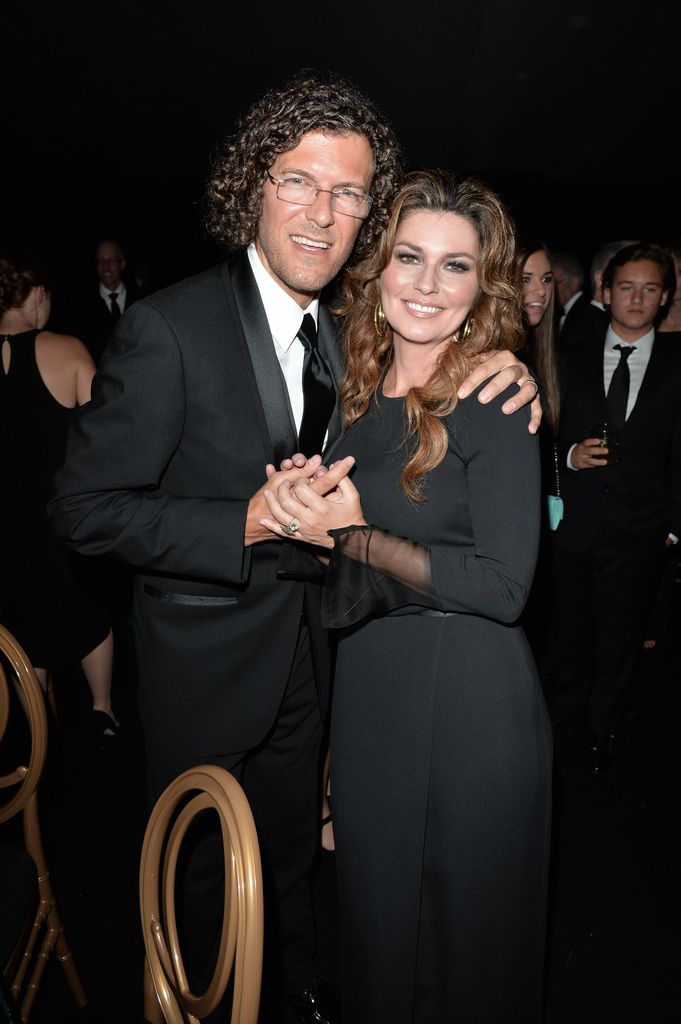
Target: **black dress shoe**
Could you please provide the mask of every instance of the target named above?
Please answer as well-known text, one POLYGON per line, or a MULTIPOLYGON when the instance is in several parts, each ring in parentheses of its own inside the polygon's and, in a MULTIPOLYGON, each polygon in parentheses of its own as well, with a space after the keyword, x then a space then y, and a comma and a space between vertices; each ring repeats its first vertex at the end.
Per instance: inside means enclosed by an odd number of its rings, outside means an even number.
POLYGON ((297 1010, 301 1024, 340 1024, 341 1019, 340 992, 321 977, 315 977, 305 988, 302 994, 291 997, 289 1001, 297 1010))

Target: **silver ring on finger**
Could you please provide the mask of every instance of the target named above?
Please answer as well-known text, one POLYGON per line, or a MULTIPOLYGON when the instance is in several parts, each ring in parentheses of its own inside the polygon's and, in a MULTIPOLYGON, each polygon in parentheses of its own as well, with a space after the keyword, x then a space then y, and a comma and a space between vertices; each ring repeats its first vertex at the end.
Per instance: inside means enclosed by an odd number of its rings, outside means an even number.
POLYGON ((537 394, 539 390, 539 386, 537 382, 534 378, 529 377, 525 379, 517 381, 517 385, 521 390, 526 384, 531 384, 535 386, 535 391, 533 397, 533 401, 537 394))
POLYGON ((294 516, 289 523, 281 526, 284 533, 289 536, 294 536, 295 534, 299 530, 300 526, 299 521, 294 516))

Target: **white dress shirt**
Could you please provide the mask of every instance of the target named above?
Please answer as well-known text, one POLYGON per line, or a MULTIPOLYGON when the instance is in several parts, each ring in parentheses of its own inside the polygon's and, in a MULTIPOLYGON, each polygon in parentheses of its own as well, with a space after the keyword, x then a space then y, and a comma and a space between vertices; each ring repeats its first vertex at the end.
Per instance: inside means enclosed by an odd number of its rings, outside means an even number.
MULTIPOLYGON (((650 357, 655 336, 654 328, 631 344, 634 349, 627 361, 630 377, 629 392, 625 419, 628 419, 635 405, 650 357)), ((622 341, 610 324, 607 331, 605 342, 603 371, 604 375, 604 388, 606 395, 616 367, 620 361, 620 352, 613 347, 617 344, 627 347, 629 343, 622 341)))
POLYGON ((106 287, 100 281, 99 290, 100 296, 105 302, 110 313, 112 306, 111 294, 115 293, 117 297, 117 304, 121 313, 125 311, 125 302, 127 294, 125 285, 122 280, 116 289, 110 289, 106 287))
POLYGON ((254 246, 251 242, 247 250, 249 260, 264 307, 270 329, 275 350, 286 384, 296 429, 300 430, 303 413, 302 373, 305 348, 297 336, 305 313, 310 313, 317 326, 319 310, 319 300, 314 298, 305 310, 289 295, 277 283, 263 265, 254 246))

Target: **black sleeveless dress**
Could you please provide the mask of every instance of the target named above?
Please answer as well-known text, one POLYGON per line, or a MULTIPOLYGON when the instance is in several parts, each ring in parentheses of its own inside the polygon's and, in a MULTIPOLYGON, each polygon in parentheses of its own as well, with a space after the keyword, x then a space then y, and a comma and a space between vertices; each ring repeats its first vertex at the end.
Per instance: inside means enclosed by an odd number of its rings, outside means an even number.
POLYGON ((0 500, 0 620, 16 637, 35 666, 58 670, 75 664, 104 640, 110 627, 109 616, 95 594, 97 564, 75 554, 55 536, 48 523, 45 510, 54 473, 64 458, 67 432, 73 411, 57 403, 44 384, 37 366, 35 352, 37 330, 15 335, 0 335, 0 345, 9 344, 11 354, 8 373, 0 361, 0 472, 3 479, 0 500))

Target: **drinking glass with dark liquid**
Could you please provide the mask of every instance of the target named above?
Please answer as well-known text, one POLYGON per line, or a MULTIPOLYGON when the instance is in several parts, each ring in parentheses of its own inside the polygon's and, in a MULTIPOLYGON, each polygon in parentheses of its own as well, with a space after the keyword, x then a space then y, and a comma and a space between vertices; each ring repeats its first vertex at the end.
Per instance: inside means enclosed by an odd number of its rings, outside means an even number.
POLYGON ((608 464, 619 462, 620 442, 620 437, 619 430, 609 423, 604 421, 592 425, 589 429, 589 436, 593 438, 598 438, 601 447, 607 448, 607 454, 604 456, 608 464))

